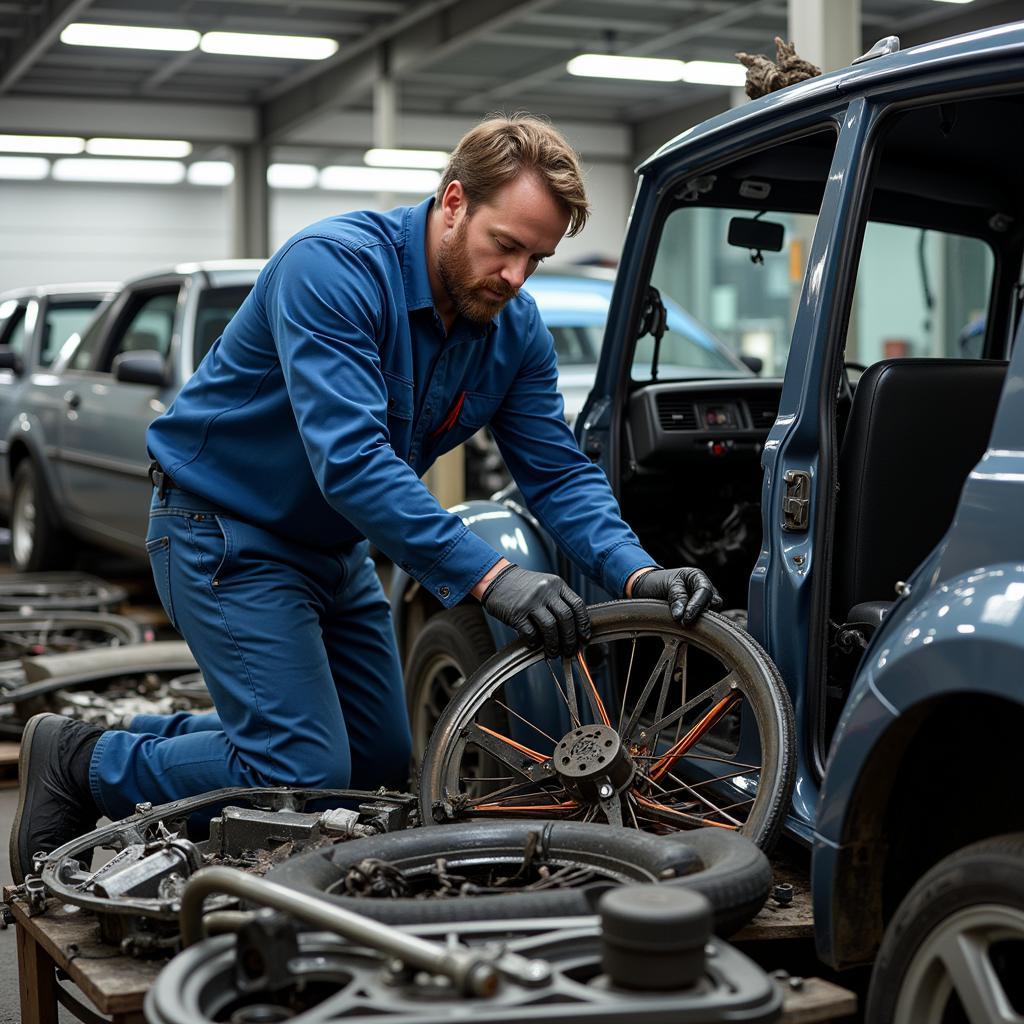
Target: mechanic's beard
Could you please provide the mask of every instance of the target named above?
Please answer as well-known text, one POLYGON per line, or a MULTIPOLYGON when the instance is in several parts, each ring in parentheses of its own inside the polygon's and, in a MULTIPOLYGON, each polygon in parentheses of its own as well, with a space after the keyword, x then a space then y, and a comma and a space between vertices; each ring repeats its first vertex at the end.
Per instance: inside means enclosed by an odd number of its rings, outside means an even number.
POLYGON ((466 242, 466 219, 461 222, 439 245, 437 259, 438 274, 459 315, 474 323, 482 325, 490 322, 518 292, 499 278, 478 278, 474 276, 466 242), (504 297, 499 300, 490 299, 481 292, 484 287, 504 297))

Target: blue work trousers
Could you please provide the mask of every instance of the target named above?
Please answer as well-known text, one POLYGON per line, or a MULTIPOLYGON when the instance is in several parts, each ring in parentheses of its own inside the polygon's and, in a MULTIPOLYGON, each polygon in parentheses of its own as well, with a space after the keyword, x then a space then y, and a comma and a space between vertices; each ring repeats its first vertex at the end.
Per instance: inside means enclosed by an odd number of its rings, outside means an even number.
POLYGON ((215 703, 216 715, 135 716, 130 730, 108 730, 98 740, 89 766, 92 792, 102 812, 115 820, 131 813, 138 802, 161 803, 228 786, 293 785, 307 787, 403 788, 407 783, 411 742, 402 678, 389 607, 364 540, 339 553, 304 547, 235 517, 186 491, 171 490, 153 499, 147 545, 158 593, 168 618, 192 649, 215 703))

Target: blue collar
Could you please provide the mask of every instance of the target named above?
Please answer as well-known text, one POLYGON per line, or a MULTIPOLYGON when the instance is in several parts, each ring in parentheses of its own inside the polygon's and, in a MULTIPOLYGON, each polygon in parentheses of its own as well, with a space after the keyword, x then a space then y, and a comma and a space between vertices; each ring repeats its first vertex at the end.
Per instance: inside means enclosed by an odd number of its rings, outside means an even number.
POLYGON ((428 308, 433 308, 434 302, 431 290, 426 258, 426 227, 429 214, 434 200, 430 197, 419 204, 406 209, 405 244, 402 258, 403 280, 406 297, 406 305, 409 310, 428 308))

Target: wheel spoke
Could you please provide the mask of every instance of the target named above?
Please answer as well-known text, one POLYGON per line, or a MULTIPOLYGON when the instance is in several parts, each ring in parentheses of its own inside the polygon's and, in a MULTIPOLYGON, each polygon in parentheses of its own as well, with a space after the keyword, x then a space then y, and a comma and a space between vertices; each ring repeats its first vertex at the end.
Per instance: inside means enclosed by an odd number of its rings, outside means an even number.
MULTIPOLYGON (((661 678, 663 691, 670 681, 675 660, 679 646, 679 641, 675 640, 664 641, 664 645, 656 663, 650 674, 626 724, 619 732, 625 740, 631 738, 641 715, 655 687, 661 678)), ((657 724, 656 729, 664 728, 664 724, 657 724)))
POLYGON ((622 700, 622 704, 616 729, 622 736, 622 728, 625 717, 625 712, 627 699, 636 650, 637 640, 635 636, 632 639, 631 648, 626 677, 623 687, 622 700))
POLYGON ((676 743, 655 763, 650 772, 650 778, 656 782, 667 771, 721 719, 741 697, 735 693, 730 693, 725 696, 684 736, 676 743))
POLYGON ((730 673, 710 687, 706 689, 684 704, 655 722, 644 730, 649 735, 653 733, 659 733, 678 721, 677 733, 681 728, 684 717, 698 707, 706 703, 719 701, 730 692, 737 692, 738 682, 735 673, 730 673))
POLYGON ((545 660, 545 664, 559 693, 563 700, 569 713, 570 727, 576 728, 580 727, 581 723, 577 703, 571 664, 568 659, 563 659, 562 665, 566 686, 564 690, 551 666, 550 661, 545 660))
POLYGON ((1014 1012, 988 956, 987 943, 981 935, 957 931, 946 935, 937 945, 936 952, 950 979, 971 1024, 992 1024, 996 1022, 1018 1022, 1021 1018, 1014 1012))
POLYGON ((466 737, 467 744, 472 743, 510 768, 529 779, 533 779, 538 766, 546 760, 543 756, 527 747, 484 726, 474 723, 469 726, 466 737))
POLYGON ((503 702, 495 698, 495 703, 500 707, 551 742, 553 746, 559 742, 551 736, 537 725, 530 721, 503 702))
POLYGON ((703 794, 698 792, 693 788, 673 774, 670 772, 666 773, 671 780, 677 783, 678 789, 674 790, 665 790, 658 786, 660 798, 663 800, 677 793, 687 793, 698 801, 704 804, 715 813, 724 817, 739 827, 742 822, 724 812, 728 809, 720 807, 703 794))
MULTIPOLYGON (((545 795, 557 796, 539 787, 539 783, 545 780, 541 778, 536 781, 532 780, 510 784, 476 798, 470 799, 466 804, 467 809, 486 804, 496 804, 509 798, 521 798, 528 795, 533 799, 545 795)), ((546 778, 551 778, 555 773, 551 772, 546 778)), ((473 779, 472 781, 476 782, 481 780, 473 779)))
POLYGON ((711 826, 735 831, 738 826, 712 821, 699 815, 689 814, 648 798, 633 790, 632 794, 639 805, 654 813, 655 817, 691 827, 711 826))
POLYGON ((605 725, 610 727, 610 720, 598 690, 587 665, 583 653, 579 651, 576 658, 581 668, 587 684, 586 688, 589 701, 595 718, 605 725))

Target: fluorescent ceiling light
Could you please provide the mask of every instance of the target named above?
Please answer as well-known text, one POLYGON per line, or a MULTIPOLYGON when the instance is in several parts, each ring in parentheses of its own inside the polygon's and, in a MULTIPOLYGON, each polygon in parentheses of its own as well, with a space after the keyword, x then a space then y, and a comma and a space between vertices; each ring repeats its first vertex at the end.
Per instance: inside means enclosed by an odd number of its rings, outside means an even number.
POLYGON ((0 135, 0 151, 12 152, 71 154, 81 153, 85 147, 84 139, 71 137, 55 136, 0 135))
POLYGON ((269 166, 267 172, 267 183, 273 188, 296 189, 307 189, 316 187, 319 171, 313 164, 277 163, 269 166))
POLYGON ((740 87, 746 83, 746 68, 738 62, 727 62, 695 60, 686 62, 683 71, 682 80, 689 83, 740 87))
POLYGON ((205 33, 200 42, 200 47, 204 52, 233 55, 312 60, 323 60, 333 55, 339 48, 337 41, 328 38, 213 31, 205 33))
POLYGON ((973 0, 939 0, 939 2, 962 4, 973 2, 973 0))
POLYGON ((188 51, 196 48, 200 40, 200 33, 195 30, 158 28, 138 26, 80 23, 72 23, 63 30, 60 36, 62 42, 72 45, 172 51, 188 51))
POLYGON ((324 189, 360 192, 429 194, 435 190, 440 180, 440 175, 434 170, 360 167, 360 166, 327 166, 320 172, 319 185, 324 189))
POLYGON ((234 179, 234 165, 228 161, 195 161, 188 166, 186 174, 187 181, 192 185, 215 186, 226 186, 232 183, 234 179))
POLYGON ((435 150, 370 148, 364 155, 364 160, 367 165, 377 167, 418 168, 441 169, 447 166, 449 156, 447 152, 435 150))
POLYGON ((155 184, 177 184, 185 178, 185 165, 177 161, 155 160, 134 160, 75 158, 64 158, 54 162, 52 175, 55 180, 68 181, 155 184))
POLYGON ((27 180, 39 180, 45 178, 50 172, 50 162, 42 157, 0 157, 0 178, 27 180))
POLYGON ((92 138, 87 141, 85 147, 87 153, 102 156, 126 156, 168 158, 182 158, 191 154, 192 146, 189 142, 181 140, 158 140, 115 138, 92 138))
POLYGON ((680 60, 609 55, 605 54, 583 54, 568 60, 567 67, 569 73, 577 76, 610 78, 665 82, 679 81, 683 77, 684 62, 680 60))

